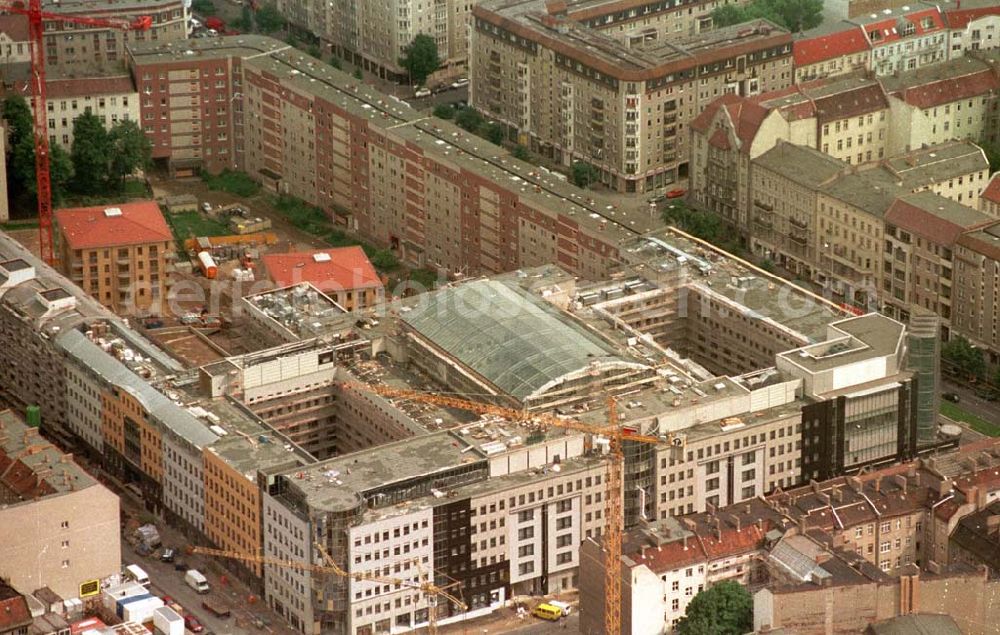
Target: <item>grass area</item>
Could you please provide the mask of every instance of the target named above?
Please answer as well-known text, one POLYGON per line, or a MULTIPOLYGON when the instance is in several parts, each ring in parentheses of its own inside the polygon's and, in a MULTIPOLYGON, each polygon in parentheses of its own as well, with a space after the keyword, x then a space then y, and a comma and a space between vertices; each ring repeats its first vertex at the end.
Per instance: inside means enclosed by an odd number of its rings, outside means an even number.
POLYGON ((30 229, 36 229, 39 227, 39 223, 37 219, 29 219, 25 220, 15 220, 4 223, 0 223, 0 229, 6 231, 10 231, 30 229))
POLYGON ((183 249, 183 243, 186 239, 195 237, 228 235, 232 233, 226 224, 216 219, 206 216, 199 212, 185 212, 166 216, 178 244, 183 249))
POLYGON ((261 186, 244 172, 225 170, 217 175, 213 175, 203 172, 200 176, 210 190, 219 191, 223 191, 234 195, 246 198, 256 195, 260 190, 261 186))
POLYGON ((940 405, 940 413, 953 420, 965 423, 978 432, 993 437, 1000 437, 1000 425, 988 422, 984 419, 966 411, 956 404, 946 401, 942 401, 940 405))
POLYGON ((437 273, 429 269, 422 268, 411 270, 409 279, 415 284, 419 285, 428 291, 434 289, 438 278, 437 273))
POLYGON ((149 199, 151 195, 146 183, 140 180, 126 180, 121 189, 94 196, 85 196, 70 194, 66 195, 59 207, 86 207, 126 202, 133 199, 149 199))

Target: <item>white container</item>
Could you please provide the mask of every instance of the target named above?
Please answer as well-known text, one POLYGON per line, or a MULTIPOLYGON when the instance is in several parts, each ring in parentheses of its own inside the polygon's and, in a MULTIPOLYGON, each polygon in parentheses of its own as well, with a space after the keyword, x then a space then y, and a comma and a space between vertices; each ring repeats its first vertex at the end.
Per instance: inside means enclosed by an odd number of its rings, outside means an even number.
POLYGON ((184 635, 184 619, 178 613, 168 606, 164 606, 153 610, 153 618, 154 632, 160 635, 184 635))

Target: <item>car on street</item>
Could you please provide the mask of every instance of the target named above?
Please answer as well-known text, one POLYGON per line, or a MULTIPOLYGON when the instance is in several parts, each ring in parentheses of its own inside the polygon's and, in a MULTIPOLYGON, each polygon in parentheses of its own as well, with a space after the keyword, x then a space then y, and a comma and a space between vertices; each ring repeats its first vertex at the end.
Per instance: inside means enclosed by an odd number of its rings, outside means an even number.
POLYGON ((430 96, 432 93, 430 89, 426 87, 420 87, 415 91, 414 96, 417 98, 422 98, 430 96))
POLYGON ((946 400, 955 403, 959 403, 960 399, 958 394, 952 392, 942 393, 942 398, 946 400))
POLYGON ((198 618, 191 614, 184 615, 185 628, 193 633, 200 633, 204 631, 204 627, 198 618))
POLYGON ((460 78, 451 84, 451 88, 456 89, 466 86, 470 83, 468 78, 460 78))
POLYGON ((668 191, 665 195, 668 199, 680 198, 686 195, 686 190, 681 188, 668 191))

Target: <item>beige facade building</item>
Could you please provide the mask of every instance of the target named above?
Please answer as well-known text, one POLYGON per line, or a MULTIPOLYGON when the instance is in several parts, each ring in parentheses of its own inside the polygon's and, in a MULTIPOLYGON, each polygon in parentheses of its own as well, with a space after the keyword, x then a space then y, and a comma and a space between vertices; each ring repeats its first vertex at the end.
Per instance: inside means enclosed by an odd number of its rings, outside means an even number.
POLYGON ((111 207, 76 208, 57 210, 56 217, 60 233, 62 271, 104 305, 117 311, 132 314, 146 313, 161 314, 166 308, 164 304, 171 282, 174 253, 174 239, 156 203, 151 200, 111 207))
MULTIPOLYGON (((579 160, 597 167, 600 181, 619 192, 648 192, 688 177, 690 153, 687 126, 712 101, 727 93, 748 96, 792 85, 791 35, 765 20, 708 31, 709 19, 704 13, 697 16, 679 6, 655 4, 641 16, 636 10, 622 10, 619 3, 550 5, 547 12, 532 2, 498 3, 486 2, 473 9, 470 104, 516 131, 518 142, 567 167, 579 160)), ((705 3, 706 14, 713 4, 705 3)))
POLYGON ((139 96, 129 75, 111 77, 51 79, 47 81, 48 128, 50 143, 62 145, 67 151, 71 148, 73 139, 73 122, 79 115, 88 112, 97 116, 108 130, 119 122, 129 120, 139 124, 139 96))
POLYGON ((29 589, 48 587, 64 598, 79 597, 81 583, 121 573, 121 558, 118 497, 92 478, 67 456, 40 436, 38 429, 27 425, 10 410, 0 412, 0 530, 4 538, 0 543, 0 576, 16 588, 29 589))
POLYGON ((972 343, 985 349, 989 362, 993 364, 1000 363, 1000 331, 997 326, 1000 313, 1000 225, 995 225, 960 235, 953 248, 955 258, 952 325, 954 331, 968 338, 972 343))

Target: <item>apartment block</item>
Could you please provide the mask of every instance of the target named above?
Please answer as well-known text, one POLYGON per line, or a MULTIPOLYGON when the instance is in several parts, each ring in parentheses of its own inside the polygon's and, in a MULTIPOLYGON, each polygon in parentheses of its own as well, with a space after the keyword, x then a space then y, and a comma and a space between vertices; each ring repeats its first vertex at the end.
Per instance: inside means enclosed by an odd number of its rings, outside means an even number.
POLYGON ((988 50, 1000 47, 1000 8, 994 3, 987 0, 968 0, 951 8, 945 9, 944 15, 949 34, 949 57, 956 57, 969 50, 988 50))
POLYGON ((145 30, 83 25, 70 22, 49 21, 45 30, 46 65, 59 72, 89 75, 121 72, 124 68, 127 46, 143 42, 180 42, 187 39, 190 7, 180 0, 156 0, 152 2, 137 2, 133 0, 114 0, 110 2, 95 2, 91 0, 70 0, 47 5, 46 10, 56 14, 81 15, 94 18, 132 22, 142 17, 151 17, 151 27, 145 30))
POLYGON ((838 22, 831 25, 822 26, 797 36, 793 43, 793 57, 796 83, 855 73, 870 68, 871 52, 871 44, 863 31, 838 22))
POLYGON ((265 276, 280 287, 288 287, 307 281, 329 296, 348 312, 375 306, 384 300, 384 288, 381 280, 362 249, 356 246, 294 253, 267 253, 261 259, 265 276))
POLYGON ((696 17, 674 3, 650 3, 641 9, 625 9, 617 2, 553 4, 543 8, 533 2, 484 2, 473 8, 470 104, 515 131, 518 141, 549 159, 568 167, 580 160, 598 169, 601 182, 618 192, 648 192, 690 175, 688 125, 712 100, 729 93, 747 96, 788 87, 793 83, 790 34, 764 20, 707 31, 707 16, 696 17))
POLYGON ((409 81, 407 72, 399 63, 406 46, 419 34, 431 36, 435 41, 442 68, 432 76, 431 82, 436 83, 467 72, 468 62, 468 41, 467 32, 471 2, 454 0, 428 5, 410 0, 396 0, 386 3, 363 0, 352 3, 325 3, 312 0, 283 0, 277 6, 294 25, 310 31, 338 56, 360 66, 384 79, 400 82, 409 81))
POLYGON ((120 573, 119 497, 92 478, 66 455, 39 435, 38 428, 27 425, 9 409, 0 413, 0 500, 3 504, 0 513, 0 529, 5 537, 0 548, 0 577, 17 588, 35 589, 46 586, 65 598, 78 597, 81 583, 120 573))
MULTIPOLYGON (((257 35, 188 41, 184 47, 168 45, 131 48, 131 68, 141 92, 159 90, 141 108, 144 127, 153 128, 154 154, 175 172, 203 167, 212 171, 235 166, 257 178, 269 189, 296 196, 317 206, 377 244, 389 247, 404 262, 445 272, 496 272, 554 262, 582 276, 598 279, 609 273, 617 256, 618 241, 652 226, 648 212, 629 219, 610 213, 608 206, 622 203, 614 197, 594 192, 584 193, 443 120, 428 118, 362 85, 348 75, 288 48, 283 43, 257 35), (199 124, 203 108, 230 114, 228 140, 209 154, 191 146, 196 138, 169 122, 175 118, 199 124), (176 97, 177 108, 164 107, 172 90, 184 91, 176 97), (219 152, 235 160, 219 161, 219 152), (167 83, 168 73, 174 73, 178 79, 167 83)), ((213 119, 213 140, 220 135, 213 119)))
POLYGON ((998 330, 996 309, 1000 308, 1000 293, 997 288, 1000 283, 1000 227, 993 225, 980 230, 964 233, 958 237, 953 249, 955 257, 952 324, 953 330, 984 349, 990 363, 1000 362, 1000 334, 998 330))
MULTIPOLYGON (((953 594, 924 599, 922 594, 912 594, 912 603, 866 601, 854 595, 858 588, 921 584, 920 579, 964 585, 984 583, 989 579, 968 565, 989 565, 996 558, 985 548, 964 549, 978 533, 988 533, 989 506, 1000 490, 995 470, 1000 448, 991 439, 973 447, 853 477, 818 481, 696 514, 645 522, 627 533, 623 550, 623 633, 670 633, 696 591, 723 580, 734 580, 753 589, 756 628, 793 626, 806 633, 836 632, 857 632, 851 625, 917 611, 919 602, 949 613, 948 606, 959 606, 964 600, 953 594), (812 611, 802 611, 798 599, 810 598, 812 611)), ((600 632, 603 622, 605 555, 597 538, 582 543, 581 628, 600 632)), ((973 623, 991 612, 984 604, 965 617, 973 623)))
POLYGON ((28 21, 25 15, 9 14, 0 17, 0 57, 3 61, 6 73, 11 73, 16 65, 25 66, 30 64, 30 37, 28 21))
POLYGON ((1000 175, 994 173, 980 193, 978 208, 979 210, 993 217, 1000 217, 1000 175))
POLYGON ((174 254, 173 236, 155 201, 126 203, 116 207, 67 208, 56 211, 56 220, 59 227, 61 262, 63 272, 104 305, 118 312, 127 314, 162 313, 164 301, 170 288, 174 254))
POLYGON ((983 55, 976 57, 970 55, 898 75, 884 78, 882 82, 889 99, 890 114, 889 155, 895 155, 919 148, 923 145, 963 139, 995 142, 997 138, 998 108, 997 104, 1000 85, 1000 57, 983 55))
POLYGON ((129 75, 111 77, 51 79, 47 81, 48 126, 50 143, 62 145, 65 150, 71 149, 73 138, 73 121, 81 114, 88 112, 98 117, 108 130, 121 121, 132 121, 139 123, 139 96, 129 75))

